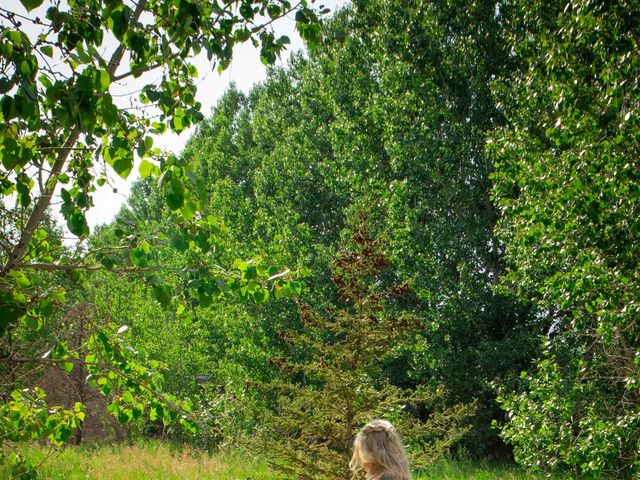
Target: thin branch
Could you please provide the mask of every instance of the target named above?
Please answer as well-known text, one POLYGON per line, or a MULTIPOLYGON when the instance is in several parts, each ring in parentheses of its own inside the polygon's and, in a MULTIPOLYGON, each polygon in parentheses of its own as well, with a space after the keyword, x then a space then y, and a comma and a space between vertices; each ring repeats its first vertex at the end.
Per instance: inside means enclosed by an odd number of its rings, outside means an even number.
POLYGON ((117 82, 132 76, 136 75, 140 75, 144 73, 165 65, 168 60, 171 60, 177 57, 177 54, 174 54, 166 58, 162 63, 157 63, 142 67, 137 68, 125 73, 119 75, 112 78, 112 82, 117 82))
POLYGON ((0 362, 27 363, 33 364, 56 365, 66 363, 71 363, 78 365, 93 366, 102 370, 113 373, 125 380, 139 386, 144 390, 148 392, 153 396, 161 400, 167 405, 174 410, 182 412, 183 415, 199 425, 203 426, 202 422, 196 418, 177 404, 166 397, 166 395, 152 388, 144 381, 133 377, 123 372, 109 364, 102 362, 89 362, 71 357, 64 359, 42 358, 1 358, 0 362))
POLYGON ((271 19, 265 23, 261 24, 257 24, 252 21, 251 23, 254 27, 254 33, 266 29, 270 25, 276 21, 287 16, 294 11, 299 8, 302 3, 301 1, 280 15, 276 17, 271 19))
MULTIPOLYGON (((29 471, 21 473, 15 476, 11 477, 11 480, 16 479, 18 479, 31 474, 33 472, 40 468, 44 463, 46 461, 53 455, 54 451, 55 451, 53 447, 50 447, 48 452, 46 456, 36 465, 32 467, 29 471)), ((15 454, 15 449, 14 452, 15 454)))
POLYGON ((0 6, 0 11, 5 18, 10 19, 9 17, 17 17, 23 20, 28 21, 34 24, 39 25, 50 27, 52 26, 50 23, 42 21, 39 17, 28 17, 6 9, 0 6))
POLYGON ((15 268, 22 269, 27 269, 42 271, 70 271, 74 270, 97 271, 101 270, 116 273, 132 273, 145 272, 168 271, 183 271, 184 267, 146 267, 142 268, 138 267, 128 267, 109 269, 103 265, 95 264, 65 264, 43 263, 26 263, 24 264, 20 264, 15 268))

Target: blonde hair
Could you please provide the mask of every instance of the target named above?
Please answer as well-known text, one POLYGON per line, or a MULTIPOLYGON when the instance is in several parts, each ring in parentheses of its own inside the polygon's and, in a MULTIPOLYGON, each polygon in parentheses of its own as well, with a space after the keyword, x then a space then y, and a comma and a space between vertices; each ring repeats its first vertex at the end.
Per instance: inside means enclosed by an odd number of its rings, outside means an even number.
POLYGON ((373 474, 377 476, 383 473, 390 474, 394 480, 411 480, 408 458, 400 437, 395 428, 391 423, 385 420, 375 420, 364 426, 354 440, 354 451, 349 466, 355 476, 363 468, 365 463, 371 463, 374 469, 373 474))

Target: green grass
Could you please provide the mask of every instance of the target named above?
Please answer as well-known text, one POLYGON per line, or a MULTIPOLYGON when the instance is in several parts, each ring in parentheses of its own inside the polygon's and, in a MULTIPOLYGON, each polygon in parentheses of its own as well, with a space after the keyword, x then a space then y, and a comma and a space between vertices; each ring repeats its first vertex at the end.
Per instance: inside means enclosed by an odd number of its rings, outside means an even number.
MULTIPOLYGON (((166 443, 160 442, 145 442, 140 444, 130 445, 120 445, 68 447, 50 456, 38 470, 39 479, 62 480, 152 480, 158 479, 167 480, 215 479, 224 480, 266 480, 274 477, 269 471, 266 461, 237 453, 221 453, 212 456, 187 448, 177 449, 166 443)), ((31 446, 22 449, 33 464, 37 464, 47 456, 48 449, 37 446, 31 446)), ((0 467, 0 478, 5 478, 5 474, 0 467)))
MULTIPOLYGON (((133 445, 98 446, 89 444, 81 447, 70 447, 54 454, 43 463, 39 470, 39 478, 55 480, 174 480, 206 479, 217 480, 273 480, 279 477, 269 470, 266 460, 241 453, 221 453, 211 456, 188 448, 176 449, 164 442, 146 442, 133 445)), ((488 463, 478 463, 470 461, 455 461, 445 460, 426 471, 415 475, 414 480, 540 480, 544 477, 528 474, 514 466, 497 465, 488 463)), ((25 449, 28 457, 33 463, 38 463, 46 457, 48 449, 38 446, 30 446, 25 449)), ((0 467, 0 478, 7 478, 6 473, 0 467)))
POLYGON ((499 464, 486 462, 460 461, 443 460, 438 463, 426 471, 415 475, 414 480, 539 480, 549 477, 527 473, 522 469, 514 465, 499 464))

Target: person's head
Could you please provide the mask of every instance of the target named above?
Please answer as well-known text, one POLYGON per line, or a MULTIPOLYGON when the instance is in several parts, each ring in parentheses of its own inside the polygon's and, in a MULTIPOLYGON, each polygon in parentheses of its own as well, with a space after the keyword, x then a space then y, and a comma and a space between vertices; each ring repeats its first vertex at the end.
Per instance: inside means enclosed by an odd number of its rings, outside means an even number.
POLYGON ((364 426, 354 441, 354 452, 349 466, 354 473, 364 469, 366 473, 375 475, 381 472, 391 473, 396 479, 410 480, 409 462, 401 439, 394 426, 386 420, 376 420, 364 426))

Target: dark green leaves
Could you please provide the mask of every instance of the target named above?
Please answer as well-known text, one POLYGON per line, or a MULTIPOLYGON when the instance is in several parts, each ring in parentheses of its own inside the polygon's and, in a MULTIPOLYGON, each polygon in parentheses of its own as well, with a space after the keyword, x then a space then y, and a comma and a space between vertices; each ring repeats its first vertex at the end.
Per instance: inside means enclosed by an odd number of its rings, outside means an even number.
POLYGON ((40 47, 40 51, 46 55, 51 58, 53 58, 53 47, 49 45, 45 45, 45 46, 40 47))
POLYGON ((172 229, 169 233, 169 245, 180 252, 184 252, 188 249, 189 245, 188 241, 182 233, 178 230, 172 229))
POLYGON ((89 234, 89 228, 84 212, 78 210, 74 210, 69 214, 67 216, 67 226, 70 232, 77 236, 81 238, 86 238, 89 234))
POLYGON ((153 293, 154 297, 160 304, 165 309, 169 307, 171 303, 172 295, 172 290, 170 286, 164 285, 155 285, 153 288, 153 293))
POLYGON ((122 40, 129 27, 130 8, 126 5, 120 4, 110 11, 107 21, 107 26, 118 40, 122 40))
POLYGON ((181 208, 184 204, 184 196, 185 190, 183 182, 179 178, 173 177, 166 183, 165 198, 167 204, 171 210, 177 210, 181 208))
POLYGON ((158 185, 164 193, 164 197, 167 205, 170 209, 174 211, 182 208, 185 200, 185 186, 181 177, 182 169, 178 168, 173 170, 168 170, 163 173, 158 180, 158 185))
POLYGON ((0 297, 0 301, 2 301, 3 305, 0 309, 0 335, 4 335, 7 329, 16 324, 18 320, 24 313, 24 309, 22 308, 11 299, 10 303, 4 297, 7 295, 3 293, 0 297))
POLYGON ((495 92, 502 101, 508 125, 490 134, 489 152, 497 161, 493 177, 495 201, 503 214, 496 228, 506 249, 509 271, 503 283, 538 307, 538 322, 547 322, 542 354, 522 380, 522 390, 503 395, 502 404, 511 420, 503 426, 504 437, 514 446, 517 460, 528 466, 589 478, 633 478, 640 473, 636 456, 623 458, 624 445, 639 441, 630 420, 637 410, 624 399, 640 385, 635 362, 637 351, 623 346, 638 344, 637 301, 640 283, 636 274, 640 248, 640 229, 636 207, 640 201, 638 170, 628 161, 640 147, 637 120, 640 116, 637 86, 633 86, 640 64, 636 28, 627 22, 630 5, 608 8, 578 0, 561 5, 515 1, 510 22, 512 49, 524 68, 496 83, 495 92))
POLYGON ((132 262, 135 266, 142 267, 146 266, 149 256, 151 247, 146 241, 142 241, 138 247, 132 249, 130 253, 130 257, 132 262))
POLYGON ((320 44, 322 37, 322 31, 320 27, 318 18, 313 10, 304 8, 297 11, 295 16, 296 22, 296 28, 301 36, 307 43, 310 47, 314 47, 320 44))

